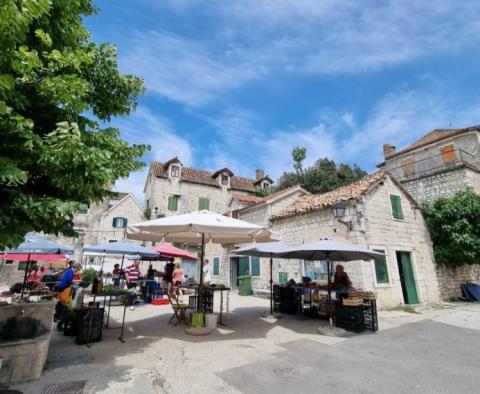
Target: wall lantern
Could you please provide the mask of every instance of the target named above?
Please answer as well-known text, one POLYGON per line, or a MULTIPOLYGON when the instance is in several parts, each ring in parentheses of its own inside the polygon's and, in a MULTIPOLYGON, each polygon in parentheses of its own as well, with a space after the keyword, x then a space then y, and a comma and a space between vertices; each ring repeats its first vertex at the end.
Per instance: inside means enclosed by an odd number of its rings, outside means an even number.
POLYGON ((156 219, 158 216, 158 207, 156 207, 154 209, 156 219))
POLYGON ((346 207, 344 203, 340 202, 336 203, 335 203, 333 207, 333 214, 334 218, 338 219, 344 217, 346 209, 346 207))

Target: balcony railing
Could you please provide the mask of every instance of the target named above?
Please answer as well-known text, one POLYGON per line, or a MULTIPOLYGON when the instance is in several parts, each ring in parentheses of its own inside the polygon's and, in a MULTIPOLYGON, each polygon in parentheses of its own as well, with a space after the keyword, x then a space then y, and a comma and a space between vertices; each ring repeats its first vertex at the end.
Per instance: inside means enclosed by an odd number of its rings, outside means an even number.
POLYGON ((448 171, 466 165, 480 170, 480 155, 473 155, 461 149, 455 149, 450 151, 442 153, 422 159, 416 160, 414 158, 402 160, 400 165, 392 168, 387 166, 384 168, 392 174, 398 181, 407 181, 441 172, 448 171))

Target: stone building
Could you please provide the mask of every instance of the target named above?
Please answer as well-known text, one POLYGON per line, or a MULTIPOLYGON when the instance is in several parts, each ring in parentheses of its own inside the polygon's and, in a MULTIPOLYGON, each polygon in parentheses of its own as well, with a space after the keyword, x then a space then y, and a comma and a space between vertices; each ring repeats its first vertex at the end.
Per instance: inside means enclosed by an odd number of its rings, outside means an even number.
POLYGON ((206 209, 212 211, 220 213, 226 212, 233 195, 251 195, 260 190, 270 188, 273 182, 262 170, 257 170, 255 179, 246 178, 235 175, 230 169, 224 168, 214 172, 184 166, 179 159, 176 157, 164 163, 152 162, 147 177, 144 189, 145 199, 145 205, 152 218, 156 218, 206 209))
POLYGON ((385 160, 378 165, 379 169, 387 171, 396 178, 415 199, 419 203, 434 201, 440 197, 450 196, 469 187, 480 193, 480 125, 461 129, 439 129, 431 131, 409 146, 397 152, 395 147, 389 144, 383 146, 385 160))
MULTIPOLYGON (((439 301, 438 283, 436 278, 431 240, 420 209, 415 201, 396 180, 385 172, 381 171, 368 176, 362 180, 321 195, 310 195, 298 187, 286 190, 284 195, 273 195, 263 201, 237 211, 238 218, 269 227, 280 235, 281 240, 294 246, 328 237, 332 237, 386 253, 385 259, 366 262, 346 262, 345 266, 356 288, 376 291, 381 308, 391 307, 406 303, 434 303, 439 301), (337 218, 332 208, 337 205, 337 218)), ((231 253, 232 247, 224 248, 214 246, 207 254, 214 266, 218 265, 217 275, 212 276, 215 282, 235 286, 236 276, 240 271, 248 269, 252 276, 254 290, 268 289, 269 263, 267 258, 239 258, 231 253)), ((324 262, 311 262, 300 260, 275 259, 273 270, 274 283, 281 283, 292 278, 299 282, 305 274, 319 281, 326 281, 326 271, 324 262)))
MULTIPOLYGON (((377 295, 379 305, 383 308, 392 307, 402 304, 434 303, 439 301, 438 283, 436 278, 432 245, 424 219, 417 203, 403 187, 387 173, 379 171, 351 184, 320 195, 306 195, 299 198, 284 210, 271 217, 272 229, 278 232, 284 242, 294 245, 311 242, 323 238, 335 238, 385 253, 386 258, 367 262, 362 261, 348 262, 344 265, 355 287, 367 290, 373 290, 377 295)), ((296 278, 306 274, 321 279, 325 278, 324 264, 320 262, 284 261, 280 260, 279 266, 286 271, 276 273, 276 280, 288 277, 296 278), (290 263, 290 270, 286 269, 290 263)))
MULTIPOLYGON (((421 204, 425 202, 431 202, 441 197, 448 197, 469 187, 480 194, 480 125, 461 129, 439 129, 431 131, 411 145, 398 151, 390 144, 384 144, 384 161, 377 166, 388 172, 397 179, 408 192, 421 204)), ((480 264, 470 266, 463 266, 455 268, 438 267, 437 271, 442 299, 457 298, 461 296, 460 284, 468 282, 480 282, 480 264)))

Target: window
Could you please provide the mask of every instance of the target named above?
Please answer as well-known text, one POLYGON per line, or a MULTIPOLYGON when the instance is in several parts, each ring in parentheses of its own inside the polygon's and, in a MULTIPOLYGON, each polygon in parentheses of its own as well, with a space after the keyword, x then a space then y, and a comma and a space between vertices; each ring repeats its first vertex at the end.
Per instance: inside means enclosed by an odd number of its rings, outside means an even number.
POLYGON ((88 212, 89 206, 86 204, 81 204, 79 210, 78 214, 88 214, 88 212))
POLYGON ((178 196, 174 195, 168 197, 168 210, 171 211, 176 211, 178 208, 178 196))
POLYGON ((414 159, 410 157, 401 161, 401 166, 404 176, 409 176, 414 174, 414 159))
POLYGON ((259 257, 255 256, 252 256, 251 259, 251 271, 250 271, 252 276, 260 276, 260 262, 259 257))
POLYGON ((111 239, 107 241, 110 243, 116 243, 117 241, 118 240, 113 240, 111 239))
POLYGON ((263 182, 262 184, 262 188, 264 189, 268 189, 270 186, 271 185, 267 182, 263 182))
POLYGON ((207 198, 200 197, 198 201, 198 210, 209 210, 209 199, 207 198))
POLYGON ((179 178, 180 176, 180 166, 178 165, 171 165, 170 168, 170 176, 174 178, 179 178))
POLYGON ((400 196, 396 195, 390 195, 391 204, 392 210, 392 214, 394 219, 404 220, 404 216, 400 196))
POLYGON ((150 208, 150 199, 147 199, 146 202, 146 208, 150 208))
POLYGON ((287 283, 288 279, 288 273, 286 272, 279 272, 279 284, 282 285, 287 283))
POLYGON ((121 217, 115 217, 114 219, 113 217, 112 226, 115 228, 125 228, 127 225, 127 218, 121 217))
POLYGON ((446 163, 454 161, 456 158, 455 152, 453 144, 450 144, 440 148, 441 153, 443 161, 446 163))
POLYGON ((219 275, 220 267, 220 258, 218 257, 214 257, 213 262, 213 275, 219 275))
POLYGON ((228 186, 229 184, 229 179, 228 175, 223 175, 222 173, 221 178, 221 185, 224 186, 228 186))
MULTIPOLYGON (((375 271, 376 281, 377 284, 388 284, 389 282, 389 277, 387 263, 386 256, 382 256, 375 259, 374 260, 375 271)), ((381 249, 373 249, 374 251, 382 253, 385 253, 385 250, 381 249)))

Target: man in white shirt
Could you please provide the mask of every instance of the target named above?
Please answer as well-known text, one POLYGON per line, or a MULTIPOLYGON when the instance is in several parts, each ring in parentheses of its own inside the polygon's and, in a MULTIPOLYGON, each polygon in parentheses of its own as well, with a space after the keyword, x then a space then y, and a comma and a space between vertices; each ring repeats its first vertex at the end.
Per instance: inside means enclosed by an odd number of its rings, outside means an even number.
POLYGON ((204 261, 203 272, 203 282, 208 285, 209 284, 211 280, 211 276, 209 262, 206 258, 204 261))

